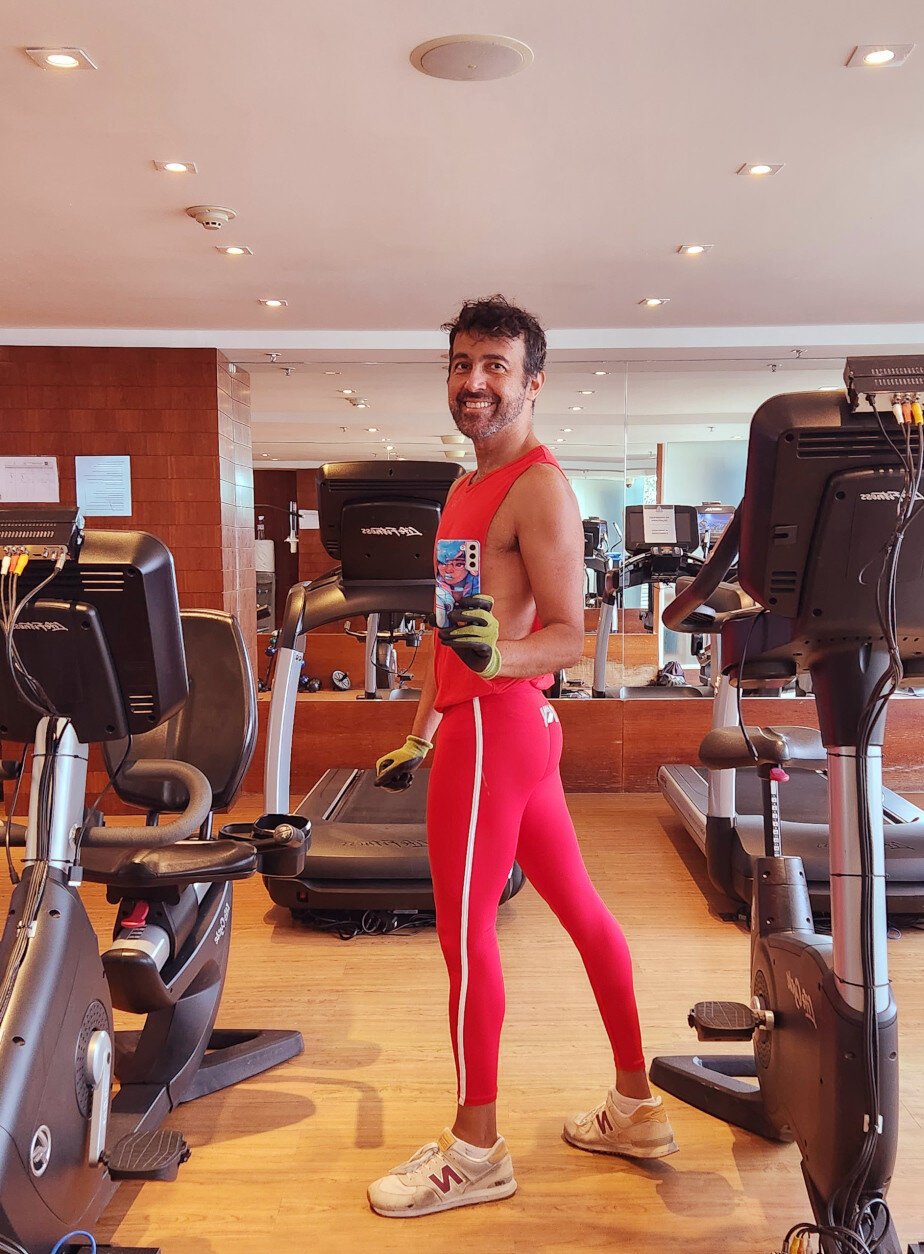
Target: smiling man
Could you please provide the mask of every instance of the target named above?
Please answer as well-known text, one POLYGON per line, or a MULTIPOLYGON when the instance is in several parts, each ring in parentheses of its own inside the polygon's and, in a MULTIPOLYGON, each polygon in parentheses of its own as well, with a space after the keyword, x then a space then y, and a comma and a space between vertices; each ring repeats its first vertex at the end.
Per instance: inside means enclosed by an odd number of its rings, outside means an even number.
POLYGON ((561 726, 544 693, 555 671, 578 662, 583 646, 584 541, 578 505, 563 472, 533 431, 533 408, 545 381, 546 337, 536 319, 499 296, 466 303, 450 325, 449 407, 458 428, 473 441, 478 467, 453 485, 441 519, 435 559, 465 563, 467 596, 440 598, 433 670, 426 677, 412 732, 403 747, 378 759, 376 784, 391 790, 407 788, 440 731, 429 783, 427 825, 439 940, 450 976, 449 1016, 458 1087, 454 1126, 368 1188, 372 1209, 391 1217, 410 1217, 508 1197, 516 1190, 511 1157, 496 1125, 498 1051, 504 1010, 504 988, 495 927, 497 906, 515 858, 567 930, 581 954, 617 1064, 615 1084, 599 1107, 565 1121, 564 1138, 581 1149, 642 1158, 658 1158, 677 1149, 666 1113, 648 1088, 628 948, 624 935, 587 876, 565 800, 560 776, 561 726))

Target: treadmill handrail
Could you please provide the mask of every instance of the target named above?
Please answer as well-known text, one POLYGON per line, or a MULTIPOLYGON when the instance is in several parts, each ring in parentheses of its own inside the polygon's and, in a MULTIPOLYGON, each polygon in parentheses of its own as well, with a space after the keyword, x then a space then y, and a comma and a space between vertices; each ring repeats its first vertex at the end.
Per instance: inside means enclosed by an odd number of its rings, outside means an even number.
POLYGON ((681 591, 662 612, 662 620, 665 627, 676 632, 691 631, 713 628, 718 614, 705 604, 722 582, 737 558, 740 534, 740 504, 720 539, 708 556, 688 587, 681 591))

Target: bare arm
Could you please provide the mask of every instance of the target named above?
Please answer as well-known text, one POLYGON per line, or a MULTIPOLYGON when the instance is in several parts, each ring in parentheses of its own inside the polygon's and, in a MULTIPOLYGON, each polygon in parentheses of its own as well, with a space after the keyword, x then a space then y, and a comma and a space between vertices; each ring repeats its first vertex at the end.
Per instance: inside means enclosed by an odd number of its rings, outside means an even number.
POLYGON ((411 734, 427 741, 432 742, 437 728, 442 718, 442 714, 434 709, 436 687, 434 662, 432 659, 425 673, 411 734))
POLYGON ((533 677, 576 664, 582 655, 584 638, 583 596, 584 586, 584 544, 579 505, 570 486, 555 467, 538 466, 522 477, 516 497, 515 527, 518 547, 542 629, 519 639, 498 639, 498 647, 502 660, 499 676, 515 678, 533 677))

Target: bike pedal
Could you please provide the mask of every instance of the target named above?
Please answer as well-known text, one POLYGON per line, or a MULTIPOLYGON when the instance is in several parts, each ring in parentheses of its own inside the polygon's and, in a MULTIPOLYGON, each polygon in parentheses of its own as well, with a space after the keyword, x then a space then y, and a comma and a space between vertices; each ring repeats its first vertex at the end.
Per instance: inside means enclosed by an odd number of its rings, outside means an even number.
POLYGON ((104 1158, 110 1177, 114 1180, 155 1180, 168 1181, 175 1180, 179 1166, 189 1158, 191 1152, 181 1133, 173 1130, 160 1129, 153 1132, 137 1132, 123 1137, 104 1158))
POLYGON ((741 1003, 725 1001, 706 1001, 695 1004, 688 1017, 689 1025, 694 1028, 699 1040, 750 1040, 758 1025, 755 1015, 750 1007, 741 1003))

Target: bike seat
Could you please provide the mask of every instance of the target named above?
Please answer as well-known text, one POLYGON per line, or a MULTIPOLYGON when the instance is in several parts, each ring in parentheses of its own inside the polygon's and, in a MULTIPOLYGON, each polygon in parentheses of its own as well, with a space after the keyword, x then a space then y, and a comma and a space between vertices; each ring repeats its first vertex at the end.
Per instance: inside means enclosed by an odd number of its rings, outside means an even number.
POLYGON ((252 845, 236 840, 190 840, 163 847, 119 850, 108 848, 85 848, 81 850, 80 863, 87 880, 142 894, 146 889, 248 878, 257 870, 257 855, 252 845))
POLYGON ((807 770, 823 770, 827 764, 826 752, 819 732, 812 728, 798 727, 765 728, 748 727, 747 735, 757 754, 755 759, 748 745, 743 728, 729 727, 710 731, 700 745, 700 761, 709 769, 724 769, 769 766, 807 770))

